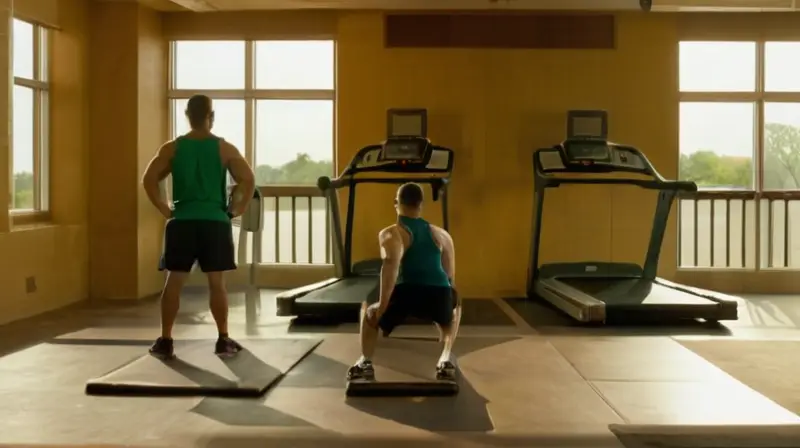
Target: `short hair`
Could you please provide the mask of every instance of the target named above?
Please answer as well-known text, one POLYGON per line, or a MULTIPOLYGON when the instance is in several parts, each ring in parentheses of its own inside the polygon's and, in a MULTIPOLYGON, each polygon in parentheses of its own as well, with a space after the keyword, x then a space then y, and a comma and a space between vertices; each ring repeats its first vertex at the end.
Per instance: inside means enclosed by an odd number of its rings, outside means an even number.
POLYGON ((212 99, 205 95, 194 95, 188 100, 185 112, 192 128, 195 128, 203 126, 205 120, 211 116, 213 112, 212 99))
POLYGON ((409 182, 400 186, 397 192, 397 200, 400 205, 417 208, 422 204, 424 195, 422 188, 418 183, 409 182))

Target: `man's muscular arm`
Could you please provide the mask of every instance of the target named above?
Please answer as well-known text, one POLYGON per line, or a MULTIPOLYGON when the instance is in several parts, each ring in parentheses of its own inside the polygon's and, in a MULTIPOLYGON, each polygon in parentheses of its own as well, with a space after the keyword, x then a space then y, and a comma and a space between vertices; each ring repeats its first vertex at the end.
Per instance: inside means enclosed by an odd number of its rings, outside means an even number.
POLYGON ((451 286, 455 287, 455 260, 454 243, 452 237, 445 229, 437 228, 437 240, 441 243, 442 259, 442 265, 451 283, 451 286))
POLYGON ((150 201, 159 211, 164 217, 170 219, 172 210, 162 197, 159 187, 159 183, 167 177, 171 171, 171 164, 174 153, 174 142, 171 141, 161 146, 149 163, 142 178, 142 185, 150 201))
POLYGON ((399 273, 400 263, 403 256, 404 246, 401 237, 393 226, 381 231, 379 235, 379 240, 382 262, 380 281, 380 291, 379 302, 381 310, 385 310, 389 303, 390 298, 396 284, 399 273))

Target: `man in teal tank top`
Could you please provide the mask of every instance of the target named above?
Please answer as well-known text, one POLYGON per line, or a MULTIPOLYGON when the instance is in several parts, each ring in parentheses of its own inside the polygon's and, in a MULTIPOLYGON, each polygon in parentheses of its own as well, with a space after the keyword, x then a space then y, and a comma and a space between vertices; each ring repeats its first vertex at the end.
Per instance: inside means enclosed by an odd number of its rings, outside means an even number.
POLYGON ((455 367, 449 359, 460 319, 460 307, 453 289, 455 278, 455 260, 453 239, 447 231, 426 221, 422 217, 423 190, 417 183, 406 183, 398 189, 395 205, 398 216, 396 223, 379 232, 379 241, 383 263, 381 270, 379 302, 367 307, 362 317, 361 328, 362 357, 348 370, 348 380, 374 378, 374 369, 371 361, 378 335, 378 328, 388 335, 409 316, 431 320, 439 326, 444 344, 441 356, 436 366, 436 378, 441 379, 454 379, 455 367))
POLYGON ((219 335, 214 351, 221 356, 232 355, 241 351, 241 346, 228 336, 228 302, 223 272, 236 269, 231 219, 242 214, 254 193, 255 179, 253 171, 238 149, 223 139, 211 133, 214 117, 211 99, 203 95, 194 95, 187 103, 186 115, 192 128, 190 132, 163 145, 149 164, 143 178, 143 186, 151 202, 168 221, 165 231, 162 267, 168 271, 167 279, 161 295, 161 313, 162 333, 150 349, 150 353, 161 358, 170 358, 174 356, 172 329, 179 310, 181 290, 194 264, 198 263, 208 280, 211 312, 216 322, 219 335), (172 207, 161 197, 159 182, 172 174, 172 207), (237 183, 231 201, 228 205, 227 182, 228 171, 237 183))

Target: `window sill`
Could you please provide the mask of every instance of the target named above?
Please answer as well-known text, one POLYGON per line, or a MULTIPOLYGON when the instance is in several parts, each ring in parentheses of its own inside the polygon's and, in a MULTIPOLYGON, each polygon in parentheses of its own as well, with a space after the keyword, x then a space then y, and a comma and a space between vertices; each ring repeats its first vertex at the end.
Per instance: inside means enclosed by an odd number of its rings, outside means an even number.
POLYGON ((11 217, 12 231, 33 229, 52 225, 51 215, 49 212, 37 211, 14 212, 12 211, 10 215, 11 217))

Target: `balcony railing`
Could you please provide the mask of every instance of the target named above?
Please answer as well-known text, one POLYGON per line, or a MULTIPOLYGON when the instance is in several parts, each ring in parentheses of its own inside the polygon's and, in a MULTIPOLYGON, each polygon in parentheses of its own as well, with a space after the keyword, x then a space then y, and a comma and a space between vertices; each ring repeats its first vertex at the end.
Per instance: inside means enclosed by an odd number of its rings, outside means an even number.
POLYGON ((328 217, 328 201, 316 186, 259 186, 263 199, 263 228, 261 232, 251 234, 239 231, 238 227, 234 225, 234 238, 236 243, 237 259, 241 263, 253 263, 253 249, 260 250, 257 259, 259 263, 270 263, 304 265, 323 265, 332 263, 331 245, 331 229, 328 217), (260 244, 252 244, 251 238, 255 238, 260 244), (245 250, 244 260, 238 255, 245 250))
MULTIPOLYGON (((682 195, 679 201, 679 233, 678 258, 680 267, 687 268, 764 270, 765 269, 800 269, 800 192, 701 191, 682 195)), ((260 191, 263 197, 263 231, 253 234, 241 232, 235 226, 234 237, 237 243, 237 259, 241 263, 252 264, 254 259, 253 250, 260 250, 257 263, 297 265, 328 265, 332 263, 332 239, 327 200, 316 186, 260 186, 260 191), (253 244, 253 237, 261 244, 253 244), (243 258, 238 257, 240 252, 245 253, 243 258)))
POLYGON ((767 192, 741 191, 700 191, 682 195, 679 201, 679 267, 687 268, 766 270, 775 269, 800 269, 800 192, 771 191, 767 192))

